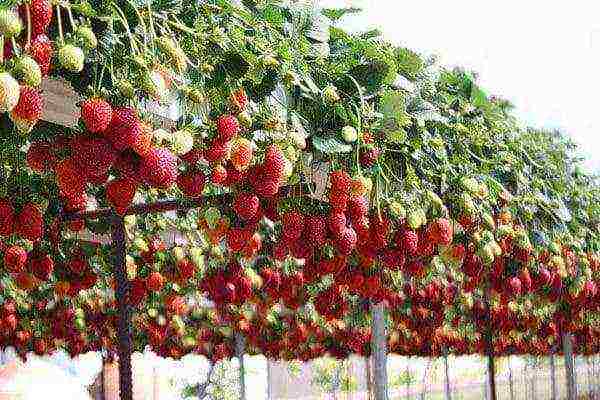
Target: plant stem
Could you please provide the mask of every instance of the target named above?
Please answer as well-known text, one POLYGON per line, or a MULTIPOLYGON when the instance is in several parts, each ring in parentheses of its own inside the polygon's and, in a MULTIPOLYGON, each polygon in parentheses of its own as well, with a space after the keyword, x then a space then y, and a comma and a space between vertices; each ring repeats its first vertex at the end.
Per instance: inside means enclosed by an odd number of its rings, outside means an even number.
POLYGON ((114 9, 117 13, 120 21, 127 32, 128 37, 130 42, 130 44, 134 53, 139 53, 137 46, 134 39, 128 23, 123 12, 122 11, 115 2, 113 4, 114 9))
POLYGON ((72 30, 75 31, 76 27, 76 25, 72 14, 71 7, 69 6, 67 6, 68 15, 72 30))
POLYGON ((4 48, 5 40, 4 35, 0 35, 0 64, 4 62, 4 48))
POLYGON ((30 7, 28 2, 25 2, 25 6, 27 23, 27 46, 25 47, 28 47, 31 42, 32 27, 31 16, 30 7))
POLYGON ((147 4, 148 15, 150 28, 151 36, 151 44, 153 52, 155 52, 156 51, 155 46, 156 33, 154 27, 152 11, 149 0, 146 4, 147 4))
POLYGON ((64 42, 64 37, 63 33, 62 20, 60 7, 57 3, 56 8, 57 20, 59 32, 59 36, 61 44, 64 42))

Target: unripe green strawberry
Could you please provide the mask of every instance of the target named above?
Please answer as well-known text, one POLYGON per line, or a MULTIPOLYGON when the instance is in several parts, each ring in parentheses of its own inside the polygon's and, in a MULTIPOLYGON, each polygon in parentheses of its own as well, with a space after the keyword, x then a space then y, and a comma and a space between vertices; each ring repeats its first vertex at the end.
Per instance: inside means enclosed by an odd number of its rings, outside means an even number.
POLYGON ((98 44, 97 38, 92 29, 88 26, 80 26, 75 30, 75 35, 83 48, 87 50, 92 50, 96 48, 98 44))
POLYGON ((252 127, 253 121, 252 117, 247 111, 243 111, 237 115, 238 120, 243 127, 248 128, 248 129, 252 127))
POLYGON ((351 126, 345 126, 342 130, 342 135, 345 141, 349 143, 355 143, 358 138, 358 134, 357 129, 351 126))
POLYGON ((549 246, 550 251, 554 254, 558 255, 561 253, 561 249, 560 245, 556 242, 551 242, 549 246))
POLYGON ((513 228, 509 225, 501 225, 497 228, 496 233, 498 238, 503 238, 508 236, 511 237, 513 236, 514 232, 513 228))
POLYGON ((121 95, 122 96, 127 99, 131 99, 135 97, 135 89, 133 85, 129 82, 125 80, 119 80, 116 84, 116 86, 118 90, 121 95))
POLYGON ((184 348, 189 349, 194 348, 197 344, 197 340, 192 336, 187 336, 183 338, 182 343, 184 348))
POLYGON ((140 84, 143 91, 151 97, 158 101, 164 101, 166 97, 167 93, 167 85, 165 80, 162 74, 157 71, 153 70, 148 72, 142 73, 141 78, 140 84))
POLYGON ((28 56, 21 56, 16 59, 14 64, 13 71, 16 78, 20 80, 27 85, 32 87, 36 87, 40 85, 42 80, 42 73, 40 67, 36 61, 32 58, 28 56))
POLYGON ((185 258, 185 252, 183 248, 179 246, 177 246, 172 249, 172 253, 176 260, 179 261, 180 261, 185 258))
POLYGON ((392 201, 389 206, 390 210, 391 211, 393 216, 399 219, 403 219, 406 218, 406 210, 403 205, 400 202, 396 201, 392 201))
POLYGON ((20 92, 20 87, 18 82, 7 72, 0 72, 0 112, 10 112, 14 109, 17 104, 19 100, 20 92))
POLYGON ((495 227, 495 222, 491 214, 487 213, 484 213, 482 218, 485 225, 487 229, 493 230, 495 227))
POLYGON ((192 133, 187 129, 184 129, 177 131, 173 134, 173 138, 171 144, 171 149, 174 153, 178 155, 182 155, 187 153, 192 150, 194 142, 194 137, 192 133))
POLYGON ((477 193, 479 189, 479 183, 474 178, 464 177, 463 177, 460 182, 462 187, 470 193, 473 194, 477 193))
POLYGON ((20 18, 16 12, 12 9, 2 9, 0 12, 0 34, 3 35, 7 39, 19 36, 23 28, 23 24, 20 18))
POLYGON ((339 95, 336 87, 331 85, 326 87, 323 91, 323 98, 325 102, 330 103, 335 103, 340 100, 340 96, 339 95))
POLYGON ((187 86, 182 88, 182 91, 186 98, 192 102, 196 104, 203 104, 206 100, 202 92, 202 91, 197 88, 189 86, 187 86))
POLYGON ((81 72, 83 70, 85 58, 83 51, 81 48, 74 46, 70 44, 66 44, 59 49, 58 56, 59 64, 65 69, 70 72, 77 73, 81 72))
POLYGON ((174 67, 177 72, 182 73, 186 70, 187 64, 187 57, 181 48, 177 44, 174 40, 168 37, 164 37, 157 38, 156 43, 158 47, 165 55, 169 57, 174 67))
POLYGON ((411 229, 416 230, 426 223, 426 218, 425 214, 423 210, 419 208, 413 210, 408 214, 407 221, 408 224, 411 229))

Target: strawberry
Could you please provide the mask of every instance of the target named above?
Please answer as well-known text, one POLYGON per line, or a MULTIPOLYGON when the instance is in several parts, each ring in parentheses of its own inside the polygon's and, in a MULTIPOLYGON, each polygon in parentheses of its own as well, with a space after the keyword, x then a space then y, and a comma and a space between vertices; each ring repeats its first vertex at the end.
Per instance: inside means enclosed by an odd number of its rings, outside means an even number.
POLYGON ((81 44, 84 49, 88 51, 96 48, 98 44, 97 38, 90 26, 81 25, 76 28, 75 35, 79 44, 81 44))
POLYGON ((132 144, 131 147, 134 152, 142 157, 146 156, 152 151, 153 147, 152 140, 153 136, 153 132, 151 126, 144 122, 140 122, 140 129, 139 133, 132 144))
MULTIPOLYGON (((52 20, 52 5, 50 0, 31 0, 29 4, 32 32, 32 37, 46 32, 52 20)), ((25 5, 21 5, 19 8, 19 12, 23 20, 27 20, 25 5)))
POLYGON ((361 152, 360 157, 360 162, 362 167, 366 168, 370 168, 374 166, 377 161, 379 157, 380 153, 379 149, 375 148, 371 148, 365 150, 361 152))
POLYGON ((253 155, 252 142, 245 138, 238 137, 234 140, 231 147, 230 160, 233 165, 238 171, 242 171, 247 169, 251 164, 253 155))
POLYGON ((337 238, 341 238, 346 229, 346 216, 342 213, 330 213, 328 220, 328 226, 330 231, 333 236, 337 238))
POLYGON ((211 172, 211 182, 218 185, 224 183, 227 178, 227 171, 224 166, 223 166, 219 164, 219 165, 214 166, 211 172))
POLYGON ((231 115, 222 115, 217 119, 216 123, 217 129, 217 134, 220 142, 228 142, 238 135, 240 130, 240 126, 238 121, 236 117, 231 115))
POLYGON ((231 142, 224 142, 220 140, 213 140, 208 147, 204 152, 204 158, 211 164, 222 161, 223 159, 228 158, 231 148, 231 142))
POLYGON ((417 254, 418 248, 418 237, 417 233, 413 230, 409 229, 405 229, 400 231, 397 237, 397 245, 404 251, 407 256, 413 256, 417 254))
POLYGON ((348 204, 348 210, 351 220, 356 221, 366 216, 369 210, 369 203, 368 199, 364 196, 356 196, 349 199, 348 204))
POLYGON ((72 145, 72 158, 79 168, 81 173, 88 178, 97 178, 105 176, 116 161, 117 155, 110 142, 104 138, 96 137, 81 136, 74 139, 72 145))
MULTIPOLYGON (((0 10, 0 34, 5 36, 5 38, 9 39, 14 37, 18 37, 21 32, 23 28, 23 24, 17 13, 11 8, 4 8, 0 10)), ((10 42, 8 39, 6 42, 10 42)))
POLYGON ((41 239, 43 232, 43 215, 38 206, 32 203, 27 203, 22 209, 16 218, 15 223, 15 233, 23 238, 33 241, 41 239))
POLYGON ((305 220, 305 233, 307 242, 313 247, 316 248, 320 247, 324 245, 326 241, 327 230, 327 222, 324 217, 320 216, 308 216, 305 220))
POLYGON ((248 98, 246 93, 244 89, 240 88, 231 94, 230 99, 230 105, 234 112, 238 113, 245 110, 247 106, 248 102, 248 98))
POLYGON ((26 159, 27 165, 33 170, 40 173, 47 172, 53 169, 56 163, 56 158, 49 144, 44 142, 32 142, 27 152, 26 159))
POLYGON ((357 241, 357 235, 353 228, 347 227, 342 233, 338 240, 336 244, 337 250, 343 255, 347 256, 351 254, 352 250, 356 247, 357 241))
POLYGON ((41 94, 34 88, 27 86, 21 86, 19 101, 10 114, 11 119, 15 124, 18 130, 24 133, 29 133, 42 115, 44 104, 41 94))
POLYGON ((130 148, 135 144, 142 130, 142 126, 136 110, 130 107, 118 107, 113 109, 111 120, 107 130, 104 132, 104 136, 110 140, 115 148, 120 151, 130 148))
POLYGON ((53 52, 54 52, 53 44, 50 40, 46 34, 40 34, 34 37, 34 38, 26 49, 27 53, 36 61, 39 66, 42 76, 45 77, 49 75, 52 65, 53 52))
POLYGON ((10 236, 13 232, 14 227, 15 213, 14 208, 10 201, 5 199, 0 199, 0 236, 10 236))
POLYGON ((13 70, 15 77, 21 81, 26 85, 36 87, 41 84, 42 76, 42 72, 40 67, 36 61, 32 57, 25 55, 19 57, 14 59, 13 70))
POLYGON ((285 158, 282 151, 278 146, 274 145, 270 145, 267 149, 265 155, 263 166, 263 173, 269 178, 275 180, 279 184, 282 177, 283 177, 285 166, 285 158))
POLYGON ((27 251, 17 244, 6 249, 4 256, 4 268, 10 272, 16 273, 24 271, 27 261, 27 251))
POLYGON ((85 56, 83 50, 80 48, 70 44, 64 44, 58 51, 58 61, 60 66, 66 70, 72 73, 79 73, 84 69, 85 56))
POLYGON ((77 203, 81 198, 82 194, 85 194, 86 184, 84 177, 81 176, 79 169, 73 158, 68 158, 61 161, 56 165, 55 170, 56 178, 60 193, 67 201, 77 203))
POLYGON ((258 212, 260 205, 258 197, 256 195, 248 193, 239 193, 236 197, 233 203, 233 209, 236 213, 239 218, 244 221, 252 221, 256 216, 258 212))
POLYGON ((162 148, 156 148, 151 151, 142 159, 141 168, 141 174, 147 184, 153 187, 164 189, 167 189, 176 183, 177 175, 177 159, 168 149, 162 148))
POLYGON ((48 281, 51 275, 54 270, 54 261, 49 255, 45 254, 31 260, 30 265, 31 271, 35 277, 43 281, 48 281))
POLYGON ((347 194, 350 192, 352 184, 352 180, 346 171, 332 171, 330 174, 331 192, 337 192, 347 194))
POLYGON ((120 178, 122 179, 113 180, 107 184, 106 195, 108 201, 119 215, 124 215, 134 199, 137 189, 137 185, 132 181, 126 178, 120 178))
POLYGON ((160 272, 155 271, 151 273, 148 277, 146 281, 146 286, 149 291, 156 292, 160 292, 164 286, 165 282, 164 278, 160 272))
POLYGON ((177 178, 177 184, 178 188, 182 191, 185 196, 193 198, 201 196, 203 192, 206 180, 205 175, 200 171, 190 170, 186 172, 181 174, 177 178))
POLYGON ((7 72, 0 72, 0 112, 11 112, 15 108, 19 101, 20 93, 20 87, 18 82, 7 72))
POLYGON ((108 102, 100 98, 92 98, 86 100, 81 103, 81 116, 85 125, 87 130, 92 133, 97 133, 104 132, 108 127, 112 119, 112 107, 108 102))
POLYGON ((452 241, 453 235, 453 228, 451 223, 448 219, 444 218, 439 218, 433 222, 429 228, 430 238, 437 244, 445 245, 449 245, 452 241))
POLYGON ((282 217, 282 234, 283 240, 288 243, 293 242, 299 239, 301 235, 304 228, 304 216, 300 212, 296 211, 289 211, 284 213, 282 217))

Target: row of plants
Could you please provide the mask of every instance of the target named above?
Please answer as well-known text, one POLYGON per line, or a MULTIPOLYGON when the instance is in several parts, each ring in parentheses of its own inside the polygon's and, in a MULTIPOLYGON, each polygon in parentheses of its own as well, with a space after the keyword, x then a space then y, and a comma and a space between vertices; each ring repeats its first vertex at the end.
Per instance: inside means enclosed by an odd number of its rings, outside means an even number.
POLYGON ((577 353, 596 353, 598 344, 600 194, 597 177, 584 170, 576 147, 564 134, 525 128, 512 116, 510 103, 485 93, 472 73, 460 69, 448 70, 406 48, 390 44, 375 31, 355 34, 344 31, 335 23, 352 9, 322 10, 272 0, 235 2, 224 0, 156 0, 66 1, 7 1, 0 10, 0 31, 4 45, 0 83, 1 126, 0 227, 1 274, 0 341, 25 355, 29 350, 43 355, 61 347, 74 355, 95 350, 115 351, 117 311, 109 220, 67 220, 68 213, 109 206, 126 220, 128 242, 127 264, 136 348, 150 347, 160 355, 177 358, 194 351, 216 360, 233 356, 235 334, 246 335, 248 352, 275 358, 308 360, 328 353, 336 357, 370 353, 370 303, 386 303, 389 351, 407 356, 484 353, 490 337, 496 354, 545 354, 560 350, 562 333, 573 333, 577 353), (43 121, 45 105, 40 86, 45 79, 61 79, 78 92, 80 116, 77 126, 65 127, 43 121), (191 211, 142 216, 129 215, 133 203, 148 203, 173 198, 184 204, 206 200, 191 211), (179 116, 171 125, 155 114, 157 109, 174 104, 179 116))

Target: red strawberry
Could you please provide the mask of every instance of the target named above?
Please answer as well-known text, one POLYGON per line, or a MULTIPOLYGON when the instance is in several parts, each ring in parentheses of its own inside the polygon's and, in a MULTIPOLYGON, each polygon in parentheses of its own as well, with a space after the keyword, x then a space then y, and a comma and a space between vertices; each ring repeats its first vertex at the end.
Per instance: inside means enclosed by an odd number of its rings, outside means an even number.
POLYGON ((20 246, 15 245, 6 249, 4 256, 4 268, 10 272, 16 273, 24 271, 27 261, 27 252, 20 246))
POLYGON ((40 173, 47 172, 54 168, 56 162, 56 158, 52 151, 51 146, 47 143, 38 141, 31 144, 27 152, 26 159, 28 166, 33 170, 40 173))
POLYGON ((300 212, 296 211, 289 211, 284 213, 282 217, 282 235, 284 240, 289 243, 295 241, 299 239, 303 231, 304 227, 304 216, 300 212))
POLYGON ((71 158, 68 158, 61 161, 56 165, 55 170, 58 187, 62 196, 69 201, 75 202, 80 199, 83 194, 85 194, 86 184, 75 161, 71 158))
POLYGON ((80 172, 87 177, 102 177, 106 175, 116 160, 117 154, 109 141, 100 137, 91 137, 83 136, 75 139, 72 144, 73 154, 73 159, 80 169, 80 172))
POLYGON ((241 193, 236 196, 233 205, 233 209, 236 213, 238 217, 244 221, 249 221, 254 220, 258 212, 260 206, 258 197, 256 195, 248 193, 241 193))
POLYGON ((14 109, 12 110, 10 115, 12 120, 20 131, 24 133, 28 133, 42 116, 44 104, 43 99, 39 91, 31 87, 22 85, 20 89, 20 94, 19 101, 14 109))
POLYGON ((13 233, 15 217, 14 207, 12 206, 11 202, 5 199, 0 199, 0 236, 8 236, 13 233))
POLYGON ((50 72, 52 59, 54 50, 53 47, 53 43, 46 34, 39 34, 32 40, 28 48, 26 49, 28 54, 37 62, 39 66, 43 76, 47 76, 50 72))
POLYGON ((264 172, 264 168, 261 166, 256 166, 255 168, 251 168, 248 173, 248 179, 256 194, 263 198, 270 198, 274 196, 278 193, 280 185, 280 178, 276 178, 270 177, 264 172))
POLYGON ((168 189, 176 182, 177 176, 177 157, 166 148, 154 148, 142 159, 141 168, 141 174, 147 184, 153 187, 164 189, 168 189))
POLYGON ((179 175, 177 179, 177 184, 178 188, 182 191, 185 196, 193 198, 201 196, 203 192, 206 180, 205 175, 200 171, 191 170, 186 172, 179 175))
POLYGON ((521 282, 518 277, 513 277, 509 279, 508 284, 508 289, 510 293, 513 297, 516 297, 520 295, 522 289, 521 282))
POLYGON ((240 130, 240 126, 238 121, 236 117, 231 115, 223 115, 218 118, 216 123, 217 127, 217 132, 219 141, 224 142, 228 142, 238 135, 240 130))
POLYGON ((451 223, 448 219, 444 218, 439 218, 433 222, 430 227, 430 238, 437 244, 445 245, 449 245, 452 241, 453 235, 453 228, 451 223))
POLYGON ((231 142, 226 142, 219 140, 213 140, 208 146, 208 147, 204 152, 204 158, 211 164, 222 161, 223 159, 227 158, 229 153, 231 149, 231 142))
POLYGON ((130 300, 133 305, 139 305, 146 295, 147 291, 146 287, 146 283, 140 277, 130 281, 130 290, 129 295, 130 300))
POLYGON ((142 178, 140 176, 140 159, 137 155, 130 151, 126 151, 119 154, 118 155, 113 168, 122 178, 127 178, 140 184, 142 178))
POLYGON ((15 233, 23 238, 33 241, 41 239, 43 232, 43 215, 38 206, 32 203, 27 203, 22 209, 15 221, 15 233))
POLYGON ((117 213, 123 216, 131 204, 137 190, 137 185, 132 181, 126 178, 122 178, 109 182, 106 189, 106 194, 108 202, 112 205, 117 213))
POLYGON ((311 246, 316 248, 321 246, 325 244, 326 240, 327 230, 327 223, 325 218, 321 216, 308 216, 306 219, 306 224, 305 229, 306 239, 311 246))
POLYGON ((87 130, 92 133, 97 133, 104 132, 109 126, 111 122, 113 113, 111 105, 103 99, 99 98, 93 98, 85 100, 81 104, 81 116, 85 125, 87 130))
POLYGON ((230 158, 231 162, 237 171, 243 171, 247 169, 250 165, 252 161, 253 155, 252 143, 247 139, 243 138, 239 138, 234 140, 232 144, 230 158))
POLYGON ((330 231, 333 236, 337 238, 341 238, 341 237, 344 232, 346 228, 346 223, 347 223, 345 215, 342 213, 333 213, 329 215, 328 222, 328 226, 330 231))
POLYGON ((283 177, 285 166, 285 158, 282 151, 278 146, 274 145, 270 145, 267 149, 265 155, 263 166, 263 173, 268 177, 274 180, 279 184, 282 177, 283 177))
POLYGON ((41 280, 46 281, 50 278, 50 276, 54 270, 54 261, 49 255, 45 254, 36 258, 31 261, 31 271, 34 275, 36 277, 41 280))
POLYGON ((397 244, 403 251, 404 249, 405 254, 409 256, 415 256, 418 250, 418 237, 417 233, 413 230, 407 229, 403 229, 405 230, 400 231, 397 240, 397 244))
POLYGON ((144 122, 140 122, 140 129, 139 133, 132 144, 131 147, 134 152, 142 157, 146 156, 152 151, 153 147, 152 140, 153 136, 153 132, 151 126, 144 122))
POLYGON ((380 153, 379 149, 375 148, 371 148, 371 149, 364 150, 360 155, 360 161, 361 165, 365 168, 371 168, 376 162, 380 154, 380 153))
POLYGON ((143 128, 136 110, 130 107, 119 107, 113 109, 111 121, 107 129, 104 133, 105 137, 109 139, 117 150, 121 151, 131 147, 136 143, 143 128))
POLYGON ((337 248, 340 254, 347 256, 351 254, 352 250, 356 247, 357 241, 357 235, 353 228, 347 227, 342 233, 341 237, 337 240, 337 248))
MULTIPOLYGON (((32 36, 35 36, 46 32, 46 31, 50 25, 52 18, 52 5, 50 0, 31 0, 29 4, 32 32, 32 36)), ((25 5, 21 5, 18 9, 23 20, 27 21, 25 5)))
POLYGON ((150 274, 147 279, 146 284, 148 290, 151 291, 156 292, 160 292, 164 286, 165 282, 165 279, 160 272, 155 271, 150 274))
POLYGON ((218 185, 223 184, 227 178, 227 171, 224 166, 223 166, 219 164, 219 165, 214 166, 211 172, 211 182, 218 185))
POLYGON ((228 162, 225 166, 227 173, 227 179, 223 182, 223 186, 231 187, 235 185, 243 183, 246 179, 247 175, 247 171, 241 171, 235 168, 231 162, 228 162))
POLYGON ((352 184, 352 180, 346 171, 332 171, 330 174, 331 192, 338 192, 346 194, 350 192, 352 184))
POLYGON ((186 258, 185 258, 177 262, 176 266, 177 268, 177 272, 179 276, 183 280, 187 280, 191 278, 195 275, 196 270, 196 266, 193 262, 186 258))
POLYGON ((356 196, 349 199, 348 205, 348 210, 352 221, 357 221, 366 216, 369 210, 369 203, 368 199, 364 196, 356 196))

